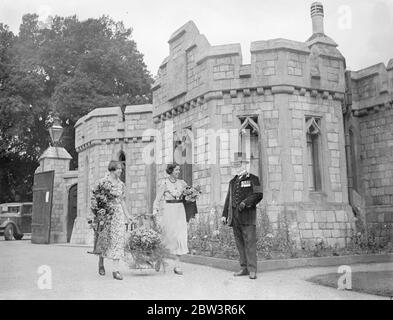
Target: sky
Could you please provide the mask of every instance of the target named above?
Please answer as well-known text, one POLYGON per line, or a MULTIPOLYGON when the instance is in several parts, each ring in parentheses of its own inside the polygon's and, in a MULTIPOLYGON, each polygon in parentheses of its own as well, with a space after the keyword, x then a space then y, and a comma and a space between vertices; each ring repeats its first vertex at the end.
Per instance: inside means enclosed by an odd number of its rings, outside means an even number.
MULTIPOLYGON (((76 14, 80 20, 108 15, 116 21, 123 21, 124 25, 133 29, 132 37, 136 41, 138 49, 144 56, 144 60, 152 76, 156 75, 159 65, 169 53, 169 46, 167 42, 173 32, 190 20, 194 21, 201 34, 205 35, 211 45, 217 45, 233 43, 240 43, 242 48, 243 64, 250 63, 250 44, 254 41, 282 38, 298 41, 305 41, 312 35, 310 11, 311 0, 145 0, 0 0, 0 22, 8 25, 13 32, 17 34, 24 13, 37 13, 44 21, 48 15, 70 16, 76 14)), ((324 23, 325 33, 338 43, 339 49, 346 58, 347 68, 355 71, 381 62, 386 64, 393 56, 393 0, 322 0, 325 13, 324 23)))

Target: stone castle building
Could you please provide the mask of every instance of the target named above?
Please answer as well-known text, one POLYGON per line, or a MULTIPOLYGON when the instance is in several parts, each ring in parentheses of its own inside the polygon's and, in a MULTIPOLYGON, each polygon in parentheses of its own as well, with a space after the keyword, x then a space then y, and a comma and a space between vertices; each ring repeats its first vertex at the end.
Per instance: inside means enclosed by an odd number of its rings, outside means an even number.
POLYGON ((97 109, 80 119, 76 125, 76 147, 79 154, 78 195, 78 215, 75 221, 71 241, 75 243, 91 243, 93 233, 88 229, 86 218, 89 208, 91 187, 105 174, 109 160, 116 159, 125 162, 124 180, 127 188, 126 201, 133 215, 151 211, 156 188, 165 175, 165 166, 173 158, 187 160, 181 165, 183 178, 190 184, 202 186, 203 194, 198 200, 199 216, 220 215, 231 175, 230 161, 235 151, 244 151, 251 162, 251 171, 259 176, 263 187, 264 199, 258 206, 258 211, 266 213, 273 228, 277 228, 283 219, 287 222, 291 234, 297 242, 323 240, 330 245, 345 246, 355 228, 355 217, 368 225, 393 222, 393 58, 386 68, 383 63, 355 72, 347 70, 345 60, 334 41, 324 33, 324 12, 320 2, 311 5, 312 35, 304 42, 278 39, 251 42, 251 64, 243 64, 240 44, 211 45, 205 36, 201 34, 194 23, 190 21, 173 33, 169 40, 169 56, 161 63, 153 88, 153 105, 145 105, 97 109), (156 161, 152 163, 145 160, 154 153, 156 161))
MULTIPOLYGON (((346 71, 346 102, 343 106, 346 156, 348 165, 348 179, 349 201, 355 209, 362 214, 369 227, 380 224, 391 227, 393 222, 393 59, 391 59, 386 67, 382 62, 365 69, 354 72, 346 71)), ((382 236, 387 235, 382 231, 382 236)))

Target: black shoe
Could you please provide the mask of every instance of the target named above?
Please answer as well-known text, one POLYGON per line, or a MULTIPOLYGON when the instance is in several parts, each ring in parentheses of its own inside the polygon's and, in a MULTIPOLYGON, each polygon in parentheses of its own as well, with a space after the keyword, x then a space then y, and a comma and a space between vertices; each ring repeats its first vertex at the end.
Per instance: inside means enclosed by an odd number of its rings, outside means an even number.
POLYGON ((174 268, 174 273, 179 275, 183 275, 183 273, 181 269, 177 267, 174 268))
POLYGON ((99 275, 104 276, 105 274, 105 269, 103 265, 101 266, 99 266, 99 270, 98 271, 99 275))
POLYGON ((244 276, 249 275, 249 273, 247 269, 242 269, 238 272, 233 274, 235 275, 233 276, 244 276))
POLYGON ((252 279, 257 279, 257 277, 256 272, 250 272, 249 278, 252 279))
POLYGON ((123 280, 123 278, 120 273, 121 272, 117 271, 112 273, 113 274, 113 278, 117 280, 123 280))

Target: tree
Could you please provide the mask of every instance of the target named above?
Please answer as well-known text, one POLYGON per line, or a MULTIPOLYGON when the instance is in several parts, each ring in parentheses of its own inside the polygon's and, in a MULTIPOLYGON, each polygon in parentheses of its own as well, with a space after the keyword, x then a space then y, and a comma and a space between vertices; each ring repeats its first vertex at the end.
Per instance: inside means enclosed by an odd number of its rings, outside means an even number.
POLYGON ((34 163, 30 170, 34 171, 33 167, 38 165, 38 158, 49 145, 49 136, 47 130, 52 123, 54 110, 59 115, 65 131, 63 135, 63 145, 73 157, 72 168, 77 167, 77 156, 74 146, 74 126, 77 120, 95 108, 130 105, 150 102, 152 78, 143 61, 143 56, 137 49, 136 43, 131 39, 132 29, 124 27, 123 22, 115 22, 107 16, 80 22, 76 16, 50 18, 46 24, 40 24, 36 14, 27 14, 23 16, 18 37, 14 36, 5 26, 0 25, 1 56, 0 61, 0 132, 2 140, 0 147, 0 161, 16 157, 22 161, 30 161, 34 163))

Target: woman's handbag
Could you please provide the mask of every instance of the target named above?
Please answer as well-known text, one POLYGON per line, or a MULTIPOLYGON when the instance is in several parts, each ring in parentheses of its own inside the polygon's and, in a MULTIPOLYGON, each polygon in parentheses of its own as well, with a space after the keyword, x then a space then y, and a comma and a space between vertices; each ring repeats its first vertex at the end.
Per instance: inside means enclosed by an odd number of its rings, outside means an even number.
POLYGON ((189 201, 183 200, 183 204, 185 209, 186 217, 187 224, 192 218, 196 217, 195 216, 198 212, 197 208, 196 201, 189 201))

